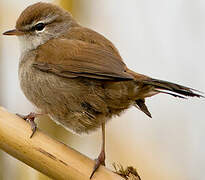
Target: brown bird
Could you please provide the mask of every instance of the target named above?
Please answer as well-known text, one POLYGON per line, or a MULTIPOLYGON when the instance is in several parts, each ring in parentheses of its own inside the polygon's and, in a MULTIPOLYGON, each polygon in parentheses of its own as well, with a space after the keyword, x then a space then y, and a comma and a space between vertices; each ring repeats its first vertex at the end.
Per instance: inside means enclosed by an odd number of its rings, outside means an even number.
MULTIPOLYGON (((145 104, 145 98, 161 93, 169 94, 175 97, 183 98, 188 97, 202 97, 196 90, 177 84, 152 78, 135 72, 127 68, 118 51, 112 43, 100 34, 92 30, 79 25, 72 17, 70 13, 53 4, 47 3, 36 3, 26 8, 21 14, 16 23, 16 29, 4 33, 4 35, 15 35, 19 37, 21 48, 21 54, 19 66, 19 77, 21 87, 25 95, 43 114, 47 114, 56 122, 66 128, 77 133, 88 133, 102 127, 102 149, 98 157, 93 171, 90 178, 101 164, 105 164, 105 123, 114 116, 133 106, 136 107, 150 117, 152 116, 145 104)), ((36 114, 31 114, 27 117, 32 123, 32 129, 34 134, 36 128, 33 120, 36 114)))

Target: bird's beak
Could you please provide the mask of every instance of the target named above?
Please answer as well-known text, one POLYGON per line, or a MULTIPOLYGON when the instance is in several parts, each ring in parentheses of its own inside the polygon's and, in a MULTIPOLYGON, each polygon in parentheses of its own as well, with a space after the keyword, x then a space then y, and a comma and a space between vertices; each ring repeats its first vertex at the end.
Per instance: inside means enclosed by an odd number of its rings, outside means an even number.
POLYGON ((13 35, 20 36, 26 34, 24 32, 16 29, 12 29, 14 30, 10 30, 3 33, 3 35, 13 35))

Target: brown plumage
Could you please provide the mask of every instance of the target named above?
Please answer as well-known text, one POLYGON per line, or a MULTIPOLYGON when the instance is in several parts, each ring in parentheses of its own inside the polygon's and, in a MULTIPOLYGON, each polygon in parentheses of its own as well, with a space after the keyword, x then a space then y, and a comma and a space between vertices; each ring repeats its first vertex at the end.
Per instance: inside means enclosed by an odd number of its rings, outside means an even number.
MULTIPOLYGON (((90 132, 102 126, 103 134, 103 142, 104 142, 104 125, 112 116, 118 115, 133 105, 150 117, 152 116, 145 104, 145 98, 150 97, 159 93, 165 93, 173 96, 182 98, 187 97, 202 97, 196 90, 183 86, 165 81, 154 79, 144 75, 136 73, 126 67, 118 51, 112 43, 103 36, 93 30, 83 27, 76 22, 69 13, 54 5, 47 3, 37 3, 25 9, 17 20, 16 29, 3 33, 6 35, 15 35, 19 36, 22 47, 22 52, 19 67, 19 75, 21 87, 26 97, 37 107, 44 113, 48 114, 54 121, 75 132, 79 133, 90 132)), ((91 177, 95 171, 104 161, 104 143, 102 149, 91 177)))

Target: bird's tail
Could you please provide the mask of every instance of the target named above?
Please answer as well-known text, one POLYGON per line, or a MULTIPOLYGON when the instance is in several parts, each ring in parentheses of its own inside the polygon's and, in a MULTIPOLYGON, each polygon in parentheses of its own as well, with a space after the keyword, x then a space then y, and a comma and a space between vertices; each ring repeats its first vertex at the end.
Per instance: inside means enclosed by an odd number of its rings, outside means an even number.
POLYGON ((166 81, 150 78, 146 80, 142 80, 142 82, 144 85, 148 85, 153 87, 153 91, 157 93, 163 93, 171 95, 175 97, 183 98, 190 97, 205 97, 203 96, 202 96, 203 92, 201 92, 192 88, 191 88, 174 83, 166 81))
POLYGON ((192 88, 191 88, 174 83, 166 81, 155 79, 139 74, 135 73, 130 71, 131 74, 135 76, 135 80, 137 84, 139 92, 139 98, 136 100, 134 105, 143 112, 150 117, 151 117, 151 114, 145 104, 145 98, 148 97, 152 96, 156 94, 161 93, 167 94, 175 97, 187 99, 185 98, 190 97, 196 97, 200 98, 203 97, 204 99, 203 92, 201 92, 192 88))

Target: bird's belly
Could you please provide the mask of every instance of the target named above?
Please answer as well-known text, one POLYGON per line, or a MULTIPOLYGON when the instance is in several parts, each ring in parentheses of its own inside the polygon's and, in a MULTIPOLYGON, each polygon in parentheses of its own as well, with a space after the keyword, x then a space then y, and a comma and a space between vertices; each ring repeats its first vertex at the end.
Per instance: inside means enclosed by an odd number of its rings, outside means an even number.
POLYGON ((114 115, 118 114, 131 105, 131 101, 125 96, 126 92, 122 93, 122 89, 118 92, 112 93, 118 90, 121 86, 118 82, 117 88, 113 88, 112 85, 108 85, 105 87, 102 86, 102 82, 83 78, 79 78, 71 79, 61 77, 54 74, 42 72, 34 68, 28 64, 23 64, 29 67, 26 68, 22 66, 19 67, 19 74, 20 84, 23 91, 26 97, 39 109, 44 113, 48 114, 54 121, 75 132, 79 133, 92 131, 96 129, 101 126, 101 124, 109 119, 114 115))
POLYGON ((78 133, 92 131, 99 127, 107 118, 108 109, 104 100, 100 96, 101 92, 97 92, 94 88, 94 85, 84 83, 83 81, 78 81, 75 79, 68 79, 57 76, 56 75, 43 72, 41 72, 29 66, 30 69, 20 66, 19 73, 20 85, 24 93, 28 100, 32 103, 43 113, 49 114, 52 119, 64 126, 78 133))

